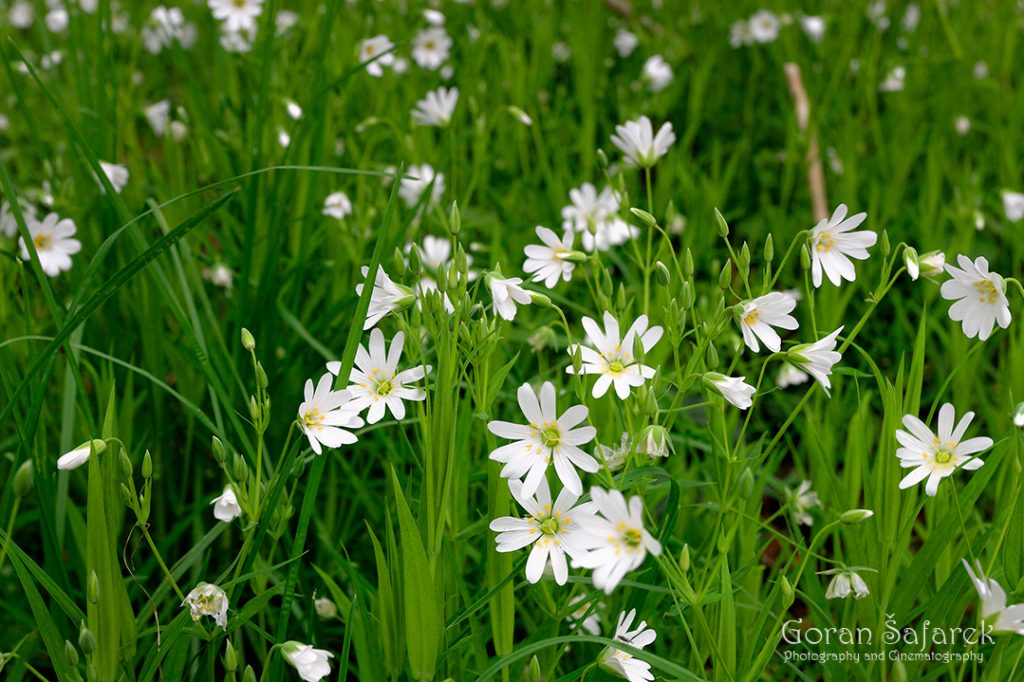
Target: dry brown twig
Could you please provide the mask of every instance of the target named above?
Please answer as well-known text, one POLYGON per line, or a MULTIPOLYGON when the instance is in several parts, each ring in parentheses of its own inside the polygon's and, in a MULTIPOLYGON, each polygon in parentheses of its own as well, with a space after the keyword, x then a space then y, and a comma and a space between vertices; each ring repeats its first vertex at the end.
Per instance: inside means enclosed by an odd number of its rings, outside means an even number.
MULTIPOLYGON (((826 195, 824 174, 818 139, 816 131, 811 131, 808 136, 806 158, 809 190, 811 195, 813 216, 816 222, 829 217, 826 195)), ((794 101, 795 111, 799 130, 804 134, 808 133, 810 113, 810 104, 802 80, 801 70, 798 64, 790 62, 784 65, 785 73, 791 95, 794 101)))

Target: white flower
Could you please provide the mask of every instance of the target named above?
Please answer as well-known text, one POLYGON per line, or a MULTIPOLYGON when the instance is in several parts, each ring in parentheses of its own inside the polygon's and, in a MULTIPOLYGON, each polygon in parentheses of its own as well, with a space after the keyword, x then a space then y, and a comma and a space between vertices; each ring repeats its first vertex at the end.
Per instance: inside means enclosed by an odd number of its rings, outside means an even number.
POLYGON ((208 0, 208 5, 212 12, 214 18, 223 22, 223 27, 226 31, 231 32, 250 30, 256 26, 256 20, 263 10, 263 0, 208 0))
POLYGON ((54 33, 63 33, 67 29, 69 22, 69 13, 64 7, 56 7, 47 13, 44 18, 44 22, 48 30, 54 33))
POLYGON ((303 111, 300 105, 294 101, 286 99, 284 102, 287 115, 293 120, 297 121, 301 119, 303 115, 303 111))
POLYGON ((335 391, 332 387, 334 379, 333 374, 325 373, 314 388, 312 379, 307 379, 304 391, 304 401, 299 405, 298 418, 300 427, 307 437, 313 450, 318 455, 322 454, 322 446, 337 448, 344 444, 352 444, 358 440, 356 436, 346 429, 362 427, 364 422, 358 415, 358 410, 352 406, 350 394, 346 391, 335 391))
POLYGON ((426 22, 432 26, 443 26, 445 23, 445 17, 443 13, 437 10, 428 8, 423 10, 422 14, 426 22))
POLYGON ((631 32, 623 28, 619 28, 616 33, 613 42, 615 48, 620 57, 625 58, 631 55, 637 46, 639 42, 638 38, 631 32))
POLYGON ((314 598, 314 608, 318 617, 324 620, 332 619, 338 615, 337 605, 330 598, 314 598))
POLYGON ((331 193, 326 197, 322 211, 323 215, 340 220, 353 213, 353 207, 351 202, 345 193, 340 191, 331 193))
POLYGON ((639 118, 616 126, 616 133, 611 136, 611 141, 625 155, 625 160, 628 165, 644 168, 652 167, 668 150, 677 141, 670 122, 663 123, 655 136, 650 119, 646 115, 639 118))
POLYGON ((1017 427, 1024 428, 1024 402, 1020 402, 1016 407, 1015 412, 1013 416, 1013 424, 1017 427))
POLYGON ((19 29, 25 29, 30 27, 34 20, 34 11, 31 3, 26 0, 18 0, 11 5, 9 16, 9 20, 12 27, 19 29))
POLYGON ((637 439, 636 451, 651 457, 668 457, 673 450, 672 442, 667 430, 663 427, 659 425, 650 425, 642 429, 637 439))
MULTIPOLYGON (((368 407, 367 422, 373 424, 381 421, 387 409, 397 421, 405 418, 405 408, 403 400, 422 401, 426 398, 425 390, 404 385, 420 380, 431 370, 430 366, 419 365, 401 372, 397 370, 404 344, 404 334, 400 331, 393 337, 390 348, 386 347, 383 333, 378 329, 372 329, 367 351, 360 343, 355 358, 355 365, 349 376, 350 385, 346 389, 353 397, 347 408, 361 412, 368 407)), ((336 375, 340 369, 340 362, 328 363, 328 371, 336 375)))
POLYGON ((888 73, 885 78, 879 86, 879 91, 884 92, 895 92, 902 91, 905 86, 905 82, 906 72, 905 67, 899 65, 892 68, 888 73))
POLYGON ((647 81, 649 89, 653 92, 659 92, 663 90, 670 84, 673 79, 673 72, 671 66, 659 55, 654 55, 646 60, 643 66, 643 78, 647 81))
POLYGON ((59 470, 72 470, 81 466, 87 462, 94 449, 97 455, 104 451, 106 447, 105 441, 97 439, 86 442, 61 456, 56 463, 59 470))
POLYGON ((787 487, 785 490, 785 495, 786 503, 794 519, 795 523, 809 526, 813 525, 813 518, 809 512, 809 508, 820 506, 820 500, 817 493, 811 490, 811 481, 807 480, 803 480, 795 491, 787 487))
POLYGON ((99 161, 101 169, 113 187, 116 193, 120 193, 130 178, 130 173, 126 166, 119 164, 115 164, 102 161, 99 161))
POLYGON ((869 592, 867 585, 858 573, 852 570, 846 569, 835 573, 827 588, 826 595, 826 599, 832 599, 839 598, 844 599, 850 596, 851 592, 856 600, 868 596, 869 592))
MULTIPOLYGON (((385 316, 396 310, 411 304, 415 297, 411 289, 394 283, 387 274, 382 267, 378 266, 366 319, 364 323, 364 330, 372 328, 385 316)), ((361 273, 364 281, 369 271, 368 266, 361 266, 361 273)), ((356 293, 361 296, 363 291, 363 283, 359 282, 356 286, 356 293)))
POLYGON ((428 164, 410 165, 400 183, 399 194, 409 208, 415 207, 420 201, 422 193, 429 187, 433 187, 427 204, 435 204, 439 202, 444 192, 445 182, 443 173, 435 173, 434 168, 428 164))
POLYGON ((387 35, 380 34, 362 41, 359 52, 359 63, 366 63, 375 60, 366 64, 367 73, 372 76, 379 77, 383 75, 383 67, 392 65, 395 57, 393 52, 387 52, 395 46, 387 35), (383 56, 377 57, 384 53, 388 53, 383 56))
POLYGON ((590 252, 596 250, 603 251, 626 242, 639 234, 638 229, 628 224, 619 216, 620 202, 610 186, 606 186, 599 194, 592 183, 585 183, 578 188, 571 189, 569 193, 571 204, 562 208, 563 229, 572 230, 582 235, 582 244, 585 251, 590 252))
POLYGON ((556 416, 556 397, 554 385, 547 381, 540 388, 539 398, 529 384, 523 384, 517 391, 518 402, 528 422, 524 425, 495 420, 488 422, 488 430, 499 437, 515 440, 492 451, 489 458, 505 464, 501 472, 501 477, 515 479, 525 478, 521 495, 532 496, 538 489, 552 460, 557 474, 566 489, 578 496, 583 493, 582 483, 575 467, 591 474, 599 469, 598 461, 577 447, 594 439, 597 430, 591 426, 575 427, 586 420, 589 410, 581 404, 570 407, 560 417, 556 416))
MULTIPOLYGON (((18 232, 18 225, 15 217, 10 205, 6 200, 0 203, 0 235, 10 238, 17 236, 18 232)), ((34 207, 23 200, 19 200, 19 204, 23 218, 27 226, 36 220, 36 212, 34 207)))
POLYGON ((906 8, 902 21, 902 25, 905 31, 911 33, 917 30, 921 14, 920 7, 917 3, 911 3, 906 8))
POLYGON ((275 30, 277 35, 282 35, 286 33, 293 27, 299 23, 299 18, 298 14, 291 10, 283 9, 278 11, 275 17, 275 30))
MULTIPOLYGON (((630 682, 649 682, 655 679, 650 670, 650 664, 635 657, 631 654, 621 650, 609 647, 603 651, 600 661, 601 667, 610 672, 626 679, 630 682)), ((641 621, 635 630, 629 631, 636 614, 636 609, 631 609, 628 614, 624 611, 620 613, 614 639, 638 649, 642 649, 656 640, 656 632, 647 626, 646 621, 641 621)))
POLYGON ((955 321, 961 321, 964 334, 969 338, 976 337, 983 341, 990 336, 996 324, 1005 329, 1009 326, 1012 317, 1005 291, 1005 283, 999 274, 989 271, 987 258, 979 257, 972 262, 967 256, 960 254, 957 258, 959 268, 946 264, 944 269, 952 277, 941 285, 940 292, 944 299, 954 301, 949 310, 949 317, 955 321))
POLYGON ((501 278, 494 275, 487 275, 486 281, 492 297, 494 313, 508 321, 514 320, 517 312, 517 303, 521 305, 528 305, 532 299, 531 294, 520 286, 524 280, 520 278, 501 278))
MULTIPOLYGON (((593 398, 601 398, 612 385, 618 397, 623 400, 629 397, 632 388, 642 386, 644 381, 655 376, 655 370, 641 363, 634 353, 638 341, 644 353, 649 352, 659 341, 663 333, 662 326, 648 327, 649 321, 646 315, 639 316, 623 335, 620 331, 619 323, 607 310, 603 315, 604 329, 598 326, 597 322, 588 317, 582 317, 582 324, 593 347, 576 344, 570 345, 568 352, 572 358, 579 352, 582 363, 579 375, 599 374, 592 391, 593 398)), ((566 369, 567 373, 574 373, 575 368, 571 365, 566 369)))
POLYGON ((772 42, 777 39, 781 25, 778 17, 770 11, 762 9, 753 14, 749 20, 749 29, 751 38, 756 42, 761 43, 767 43, 772 42))
POLYGON ((488 527, 497 534, 497 552, 511 552, 532 545, 525 572, 529 583, 538 583, 549 561, 556 583, 564 586, 568 577, 568 569, 565 554, 576 560, 586 553, 582 529, 583 525, 594 513, 594 503, 575 504, 580 496, 563 487, 553 505, 547 480, 542 476, 534 497, 522 494, 523 482, 516 480, 509 481, 509 486, 513 496, 529 516, 522 518, 509 516, 494 519, 488 527))
POLYGON ((300 677, 306 682, 317 682, 330 674, 331 670, 329 660, 334 655, 326 650, 314 648, 310 645, 300 643, 296 641, 287 641, 282 647, 282 653, 288 663, 297 669, 300 677))
POLYGON ((786 293, 772 292, 757 298, 741 302, 742 308, 737 317, 745 345, 755 352, 760 352, 759 338, 771 352, 778 352, 781 347, 781 337, 772 327, 777 327, 788 330, 795 330, 799 326, 797 320, 789 314, 793 311, 797 301, 786 293))
POLYGON ((240 517, 243 511, 238 503, 236 495, 231 485, 227 485, 224 489, 222 495, 214 499, 211 503, 214 507, 214 514, 215 518, 222 522, 229 523, 234 519, 240 517))
MULTIPOLYGON (((27 227, 43 270, 49 277, 55 277, 64 271, 70 270, 72 266, 71 256, 81 251, 81 243, 72 237, 76 234, 76 226, 71 219, 60 219, 56 213, 51 213, 41 220, 28 220, 27 227)), ((19 237, 19 242, 22 258, 27 261, 31 258, 24 240, 19 237)))
POLYGON ((566 618, 567 621, 573 624, 579 623, 579 627, 591 635, 600 637, 601 631, 600 617, 596 609, 603 607, 604 603, 599 603, 595 605, 588 601, 582 604, 587 599, 587 595, 582 594, 578 594, 570 600, 569 605, 573 606, 580 604, 579 608, 571 612, 566 618))
POLYGON ((809 375, 798 369, 788 362, 784 362, 780 367, 776 379, 776 384, 779 388, 783 389, 804 383, 810 378, 809 375))
POLYGON ((183 121, 174 120, 170 122, 171 139, 177 142, 181 142, 188 136, 188 127, 183 121))
POLYGON ((899 483, 899 489, 906 489, 926 479, 926 492, 930 497, 936 494, 941 479, 951 475, 958 467, 970 471, 980 468, 984 463, 978 456, 970 456, 990 448, 994 442, 988 437, 978 437, 962 440, 974 416, 974 412, 967 412, 954 427, 955 409, 951 403, 945 403, 939 410, 938 436, 914 415, 904 415, 902 422, 907 431, 896 430, 896 438, 901 446, 896 452, 901 467, 913 469, 899 483))
POLYGON ((743 411, 752 406, 752 397, 756 391, 755 387, 745 382, 745 377, 731 377, 713 372, 709 372, 704 375, 706 383, 712 388, 717 391, 730 403, 743 411))
POLYGON ((559 63, 566 63, 571 57, 572 53, 571 48, 567 43, 560 41, 553 43, 551 50, 552 59, 559 63))
POLYGON ((574 564, 587 568, 594 569, 593 582, 596 587, 610 594, 626 574, 642 564, 648 551, 657 556, 661 554, 661 544, 643 528, 643 504, 639 496, 631 497, 628 504, 620 491, 593 487, 591 491, 591 498, 601 516, 594 516, 587 524, 586 529, 591 536, 591 551, 574 564))
POLYGON ((198 621, 204 616, 212 616, 216 624, 226 630, 229 601, 226 592, 216 585, 200 582, 185 598, 182 606, 188 606, 193 621, 198 621))
POLYGON ((1004 190, 1001 194, 1004 210, 1007 220, 1015 223, 1024 220, 1024 193, 1010 191, 1004 190))
POLYGON ((969 134, 971 127, 971 119, 963 115, 955 117, 954 123, 954 127, 957 134, 963 136, 969 134))
POLYGON ((826 24, 823 18, 819 16, 800 16, 800 22, 801 26, 806 35, 814 42, 819 42, 822 40, 826 30, 826 24))
POLYGON ((437 70, 448 58, 450 49, 452 45, 452 41, 443 27, 434 26, 417 33, 412 42, 412 56, 415 62, 422 68, 430 70, 437 70))
MULTIPOLYGON (((227 52, 236 53, 246 53, 251 52, 256 38, 257 25, 255 23, 250 27, 237 30, 222 30, 219 39, 220 46, 227 52)), ((283 147, 287 147, 287 142, 282 142, 281 132, 279 132, 278 140, 283 147)))
POLYGON ((527 257, 523 265, 523 271, 532 275, 531 280, 535 282, 543 282, 547 288, 552 289, 560 278, 567 282, 571 279, 575 264, 565 259, 573 250, 574 236, 572 230, 567 230, 561 240, 551 229, 541 226, 536 226, 535 232, 544 245, 529 245, 524 248, 524 253, 527 257))
POLYGON ((419 125, 434 126, 441 128, 447 127, 450 122, 459 97, 458 88, 447 88, 442 86, 433 91, 428 92, 423 99, 419 100, 411 113, 412 117, 419 125))
POLYGON ((155 55, 176 42, 187 49, 195 42, 196 30, 194 25, 186 21, 182 10, 177 7, 168 8, 161 5, 152 10, 146 23, 141 30, 141 36, 147 51, 155 55))
POLYGON ((171 104, 169 100, 164 99, 146 107, 144 111, 145 118, 156 136, 161 137, 165 136, 170 119, 170 114, 171 104))
POLYGON ((1008 607, 1006 603, 1006 593, 999 583, 993 579, 985 576, 980 561, 976 563, 976 574, 965 560, 961 560, 982 602, 981 609, 982 623, 990 624, 994 633, 1010 633, 1024 635, 1024 604, 1016 604, 1008 607), (987 623, 992 616, 996 616, 994 622, 987 623))
POLYGON ((221 262, 217 262, 212 267, 204 268, 202 272, 202 276, 214 285, 222 288, 230 292, 233 286, 233 282, 234 274, 228 266, 221 262))
POLYGON ((737 20, 731 24, 729 42, 731 47, 735 49, 751 44, 753 39, 749 22, 744 20, 737 20))
POLYGON ((862 212, 847 218, 848 207, 844 204, 840 204, 830 218, 821 220, 811 231, 812 271, 812 278, 815 288, 822 285, 822 271, 834 285, 839 286, 844 278, 852 283, 857 278, 854 266, 850 259, 864 260, 868 258, 867 248, 874 245, 877 240, 877 235, 869 230, 851 232, 863 222, 868 215, 862 212))
POLYGON ((825 391, 826 395, 830 395, 829 390, 831 386, 829 377, 833 367, 841 358, 841 354, 834 350, 837 344, 837 337, 842 330, 841 326, 825 337, 811 344, 803 344, 795 346, 787 352, 787 360, 798 369, 808 373, 815 378, 825 391))

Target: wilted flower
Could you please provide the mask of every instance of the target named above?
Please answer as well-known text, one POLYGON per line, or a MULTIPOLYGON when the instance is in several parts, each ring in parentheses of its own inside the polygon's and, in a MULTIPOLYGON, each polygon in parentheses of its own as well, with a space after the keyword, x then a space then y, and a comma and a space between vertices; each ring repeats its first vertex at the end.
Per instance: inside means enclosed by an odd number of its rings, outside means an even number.
POLYGON ((564 487, 553 504, 547 480, 542 476, 534 497, 523 494, 523 483, 518 480, 509 481, 509 485, 512 495, 529 516, 522 518, 509 516, 494 519, 488 527, 497 534, 497 552, 512 552, 533 545, 526 565, 526 578, 531 583, 538 583, 549 561, 557 585, 564 585, 568 577, 566 554, 575 559, 585 555, 585 540, 582 529, 594 514, 594 503, 576 504, 579 496, 564 487))
POLYGON ((941 285, 940 292, 944 299, 954 301, 949 310, 949 315, 952 320, 961 322, 964 334, 969 338, 976 337, 983 341, 990 336, 996 324, 1005 329, 1009 326, 1012 317, 1005 291, 1005 282, 999 274, 989 271, 987 258, 979 257, 972 262, 967 256, 961 254, 956 258, 960 268, 946 264, 944 269, 952 277, 941 285))
POLYGON ((968 411, 954 427, 955 409, 951 403, 945 403, 939 410, 938 434, 933 433, 930 428, 914 415, 905 415, 902 420, 906 431, 896 430, 896 438, 901 446, 896 453, 902 468, 912 469, 899 483, 899 489, 906 489, 926 479, 926 493, 930 496, 935 496, 941 479, 950 476, 959 468, 970 471, 980 468, 985 463, 975 454, 991 447, 994 441, 988 437, 978 437, 962 440, 975 414, 968 411))
POLYGON ((813 525, 813 518, 808 511, 812 508, 820 505, 820 500, 816 492, 811 489, 811 481, 803 480, 795 491, 785 487, 785 500, 795 523, 809 526, 813 525))
POLYGON ((229 523, 242 515, 243 511, 237 500, 233 487, 229 484, 224 489, 222 495, 212 500, 211 504, 214 505, 214 514, 215 518, 222 522, 229 523))
POLYGON ((326 650, 313 648, 312 646, 295 641, 287 641, 282 645, 281 650, 285 660, 297 670, 301 678, 306 682, 317 682, 330 674, 331 670, 329 660, 334 655, 326 650))
POLYGON ((667 430, 663 427, 658 425, 650 425, 642 429, 638 437, 636 447, 637 452, 653 457, 668 457, 672 450, 672 442, 667 430))
POLYGON ((573 564, 594 570, 592 578, 595 586, 610 594, 628 572, 638 568, 643 562, 648 551, 657 556, 661 554, 661 545, 643 526, 643 505, 640 496, 631 497, 628 503, 620 491, 593 487, 591 491, 591 500, 596 506, 599 515, 587 520, 585 529, 591 537, 590 551, 573 564))
POLYGON ((182 606, 188 606, 193 621, 198 621, 204 616, 212 616, 217 626, 226 630, 229 601, 226 592, 216 585, 200 582, 185 598, 182 606))
POLYGON ((601 444, 597 444, 594 454, 595 458, 602 462, 610 471, 615 471, 624 465, 628 457, 633 451, 633 447, 628 433, 622 433, 619 447, 614 447, 601 444))
POLYGON ((575 468, 591 473, 598 471, 599 465, 595 459, 581 450, 579 446, 592 440, 596 434, 596 428, 586 425, 577 427, 586 420, 590 410, 582 405, 574 405, 557 417, 555 388, 551 382, 544 382, 538 395, 529 384, 524 383, 517 391, 518 402, 529 424, 523 425, 497 420, 490 421, 486 427, 492 434, 515 441, 491 451, 489 458, 505 464, 501 472, 501 477, 513 479, 525 478, 521 494, 526 497, 533 496, 539 487, 550 464, 554 462, 555 470, 564 487, 579 497, 582 493, 582 483, 575 468))

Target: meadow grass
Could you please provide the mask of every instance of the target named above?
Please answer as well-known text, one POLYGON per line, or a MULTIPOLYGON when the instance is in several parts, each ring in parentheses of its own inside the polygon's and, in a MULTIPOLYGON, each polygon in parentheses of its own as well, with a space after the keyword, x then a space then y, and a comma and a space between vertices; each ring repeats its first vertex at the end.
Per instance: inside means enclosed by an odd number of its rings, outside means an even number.
MULTIPOLYGON (((445 76, 411 56, 428 21, 419 2, 265 2, 242 53, 221 46, 225 29, 204 3, 181 3, 195 40, 180 35, 155 54, 146 48, 155 3, 66 2, 67 27, 53 31, 48 3, 34 2, 31 26, 15 25, 12 1, 0 5, 0 180, 11 234, 0 234, 0 481, 0 671, 10 680, 320 679, 288 657, 298 642, 331 652, 329 680, 613 680, 616 660, 640 660, 664 680, 1024 680, 1024 643, 1011 631, 967 643, 949 633, 994 622, 961 560, 997 581, 1013 605, 1024 590, 1023 432, 1013 421, 1024 394, 1024 340, 1019 319, 984 340, 967 337, 939 292, 948 272, 910 279, 906 249, 985 258, 1003 276, 1011 313, 1022 312, 1024 241, 1000 192, 1023 189, 1020 3, 926 2, 912 22, 905 3, 765 3, 782 22, 776 38, 733 48, 729 30, 761 9, 757 3, 510 0, 439 4, 452 43, 445 76), (604 591, 590 568, 529 581, 528 550, 497 552, 495 518, 524 515, 491 453, 508 442, 490 422, 524 423, 516 389, 553 383, 559 412, 583 404, 601 468, 581 475, 584 503, 615 489, 642 502, 642 526, 662 548, 604 591), (378 267, 412 294, 375 325, 387 340, 405 337, 400 369, 430 365, 405 413, 349 427, 358 441, 314 453, 307 379, 317 384, 329 360, 343 379, 362 362, 378 267), (502 278, 519 277, 538 224, 562 234, 562 210, 585 181, 614 191, 618 218, 636 234, 605 250, 586 251, 575 234, 571 281, 523 283, 532 296, 506 321, 491 299, 502 278), (903 489, 896 432, 912 414, 934 429, 946 402, 976 415, 966 437, 991 437, 977 471, 957 470, 927 496, 924 483, 903 489), (851 282, 813 286, 807 151, 813 138, 821 151, 828 213, 845 203, 878 238, 851 282), (657 345, 623 344, 655 372, 624 400, 569 371, 583 364, 584 316, 599 321, 608 310, 624 328, 643 314, 665 331, 657 345), (779 353, 744 346, 740 301, 792 289, 800 296, 779 353), (617 125, 644 115, 673 125, 676 141, 647 169, 631 168, 611 140, 617 125), (779 387, 781 365, 842 325, 828 394, 816 381, 779 387), (82 249, 57 277, 44 272, 45 244, 31 230, 50 211, 73 220, 82 249), (452 118, 445 127, 415 125, 409 112, 426 93, 442 85, 460 90, 452 118), (618 614, 632 610, 658 634, 650 645, 615 637, 618 614), (801 127, 784 71, 797 63, 811 104, 809 127, 801 127), (715 388, 719 375, 742 377, 757 390, 747 410, 715 388), (221 626, 218 605, 182 606, 201 582, 218 586, 230 606, 221 626), (672 67, 670 83, 654 93, 643 64, 658 54, 672 67), (240 517, 219 522, 210 501, 232 485, 240 517), (176 126, 155 132, 144 111, 165 98, 176 126), (352 209, 340 219, 325 214, 325 198, 343 191, 352 209), (826 32, 817 42, 800 26, 802 13, 824 17, 826 32), (853 572, 869 594, 837 598, 836 586, 853 572), (382 33, 393 46, 361 60, 360 43, 382 33), (57 470, 57 458, 83 444, 77 469, 57 470), (623 28, 640 40, 627 57, 613 43, 623 28), (99 162, 122 164, 130 174, 122 189, 99 162), (906 70, 902 89, 880 88, 898 66, 906 70), (844 641, 843 628, 868 630, 871 641, 844 641), (281 9, 294 12, 295 25, 275 30, 281 9), (793 495, 804 480, 818 499, 793 495)), ((567 478, 552 468, 545 477, 555 497, 567 478)))

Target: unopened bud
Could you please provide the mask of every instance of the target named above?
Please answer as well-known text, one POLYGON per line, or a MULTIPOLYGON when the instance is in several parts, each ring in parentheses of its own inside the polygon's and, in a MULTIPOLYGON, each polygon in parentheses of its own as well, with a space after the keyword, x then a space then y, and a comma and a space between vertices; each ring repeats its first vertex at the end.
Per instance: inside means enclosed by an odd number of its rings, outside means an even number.
POLYGON ((123 483, 121 483, 119 487, 120 493, 124 502, 129 505, 132 503, 132 494, 128 486, 123 483))
POLYGON ((408 255, 408 270, 414 275, 419 275, 422 268, 422 254, 419 246, 413 243, 408 255))
POLYGON ((738 267, 742 278, 745 280, 748 276, 751 257, 748 245, 746 241, 744 241, 741 247, 738 257, 738 267))
POLYGON ((809 250, 806 244, 801 247, 801 252, 800 259, 801 267, 805 270, 811 268, 811 255, 809 250))
POLYGON ((692 278, 695 271, 694 261, 691 250, 687 247, 685 254, 684 262, 685 268, 685 273, 688 278, 692 278))
POLYGON ((242 678, 242 682, 257 682, 257 678, 253 669, 251 665, 247 665, 243 673, 242 678))
POLYGON ((97 644, 95 637, 91 631, 87 627, 84 621, 81 621, 78 645, 84 654, 89 655, 95 651, 97 644))
POLYGON ((714 210, 715 219, 717 224, 717 228, 719 236, 724 238, 728 236, 729 232, 729 227, 724 217, 716 207, 714 210))
POLYGON ((119 449, 119 461, 123 476, 126 478, 131 478, 133 473, 133 466, 124 448, 119 449))
POLYGON ((794 601, 795 593, 793 587, 785 576, 781 576, 780 581, 780 585, 784 596, 784 600, 787 607, 794 601))
POLYGON ((408 269, 406 258, 402 251, 399 247, 396 247, 392 255, 391 269, 391 273, 394 277, 403 278, 408 269))
POLYGON ((152 458, 150 452, 147 450, 145 450, 142 466, 142 475, 144 479, 149 479, 152 477, 153 469, 152 458))
POLYGON ((244 349, 251 352, 255 349, 256 342, 253 336, 249 330, 243 327, 240 332, 241 342, 244 349))
POLYGON ((532 304, 542 308, 552 307, 552 302, 550 298, 544 294, 532 291, 529 291, 530 298, 532 304))
POLYGON ((225 647, 223 661, 224 667, 227 672, 234 673, 237 669, 238 665, 237 654, 233 645, 230 639, 225 639, 225 647))
POLYGON ((73 667, 77 666, 79 659, 78 653, 71 641, 67 640, 65 642, 65 655, 68 663, 73 667))
POLYGON ((226 458, 226 451, 223 444, 217 436, 212 436, 212 450, 214 458, 219 464, 223 464, 226 458))
POLYGON ((461 214, 456 201, 453 201, 449 213, 449 226, 450 232, 454 235, 458 235, 461 229, 461 214))
POLYGON ((871 518, 874 514, 873 510, 863 509, 853 509, 845 512, 840 516, 840 521, 845 524, 856 524, 871 518))
POLYGON ((918 253, 913 247, 907 246, 904 250, 903 255, 906 268, 908 273, 912 280, 917 280, 920 274, 920 265, 918 253))
POLYGON ((769 233, 766 239, 763 252, 764 260, 768 263, 772 262, 774 255, 774 249, 773 238, 771 234, 769 233))
POLYGON ((684 544, 684 545, 679 557, 679 567, 684 572, 688 572, 691 564, 690 552, 688 544, 684 544))
POLYGON ((749 499, 753 493, 755 480, 750 467, 745 467, 739 478, 738 485, 740 495, 745 499, 749 499))
POLYGON ((266 389, 269 383, 268 380, 267 375, 261 363, 257 361, 256 366, 256 373, 257 385, 262 389, 266 389))
POLYGON ((732 264, 730 259, 723 266, 718 279, 718 287, 724 290, 730 287, 732 279, 732 264))
POLYGON ((680 308, 685 311, 692 307, 694 300, 693 291, 689 281, 684 281, 681 287, 680 294, 680 308))
POLYGON ((719 355, 713 342, 708 345, 706 360, 707 366, 711 369, 716 369, 719 365, 719 355))
POLYGON ((248 479, 248 466, 243 457, 235 453, 233 460, 233 466, 235 477, 238 481, 243 482, 248 479))
POLYGON ((32 460, 29 459, 22 463, 19 467, 15 475, 13 484, 15 495, 19 498, 23 498, 32 492, 34 485, 34 466, 32 460))
POLYGON ((881 241, 881 245, 880 249, 883 257, 887 257, 891 250, 890 240, 888 234, 887 230, 883 230, 882 235, 881 241))
POLYGON ((659 285, 668 287, 671 283, 671 273, 665 264, 660 260, 655 263, 654 271, 655 275, 655 280, 659 285))
POLYGON ((99 600, 100 590, 98 577, 95 571, 91 571, 88 579, 87 588, 87 597, 90 603, 97 604, 99 600))
POLYGON ((530 660, 527 675, 527 680, 530 682, 542 682, 543 678, 539 661, 535 654, 530 660))
POLYGON ((629 211, 648 227, 652 227, 657 224, 656 218, 650 213, 639 208, 633 207, 629 211))

